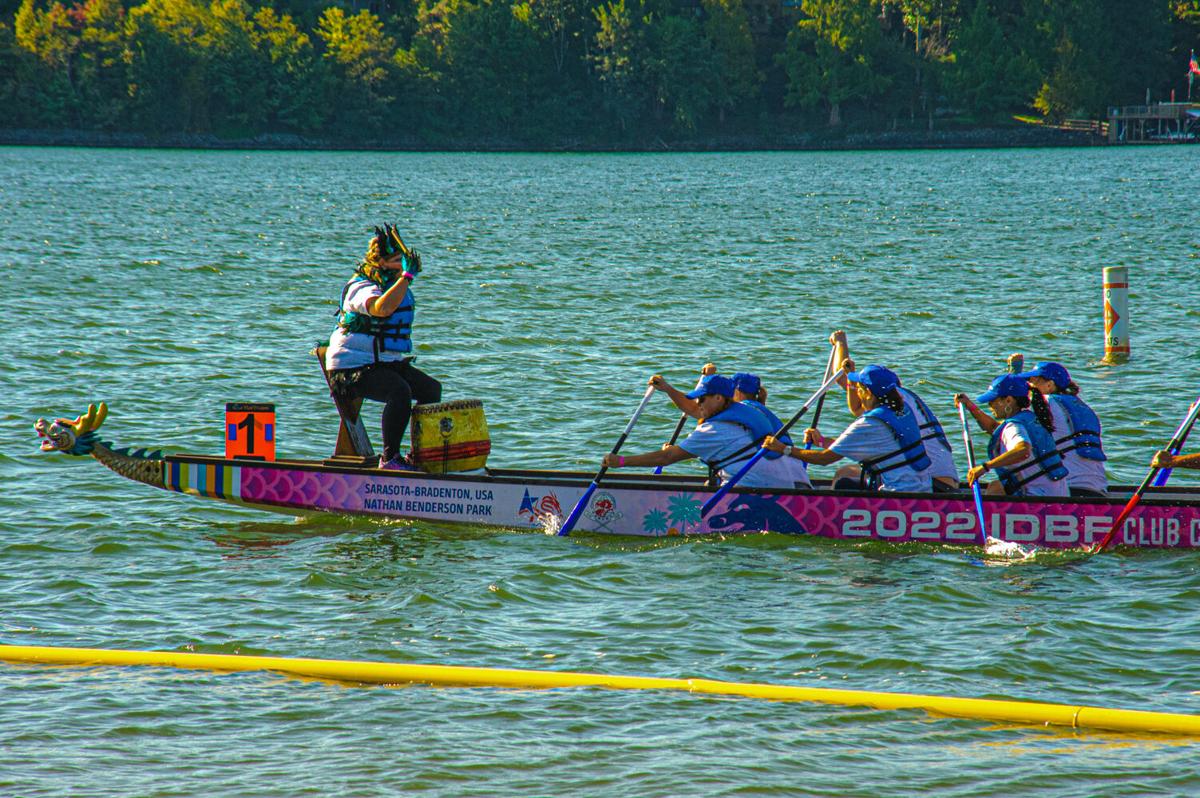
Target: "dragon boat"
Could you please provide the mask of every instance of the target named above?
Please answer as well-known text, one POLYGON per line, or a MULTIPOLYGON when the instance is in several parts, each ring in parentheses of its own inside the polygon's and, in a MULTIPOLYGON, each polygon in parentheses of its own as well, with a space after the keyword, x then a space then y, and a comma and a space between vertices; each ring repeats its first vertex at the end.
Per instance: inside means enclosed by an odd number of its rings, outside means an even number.
MULTIPOLYGON (((97 437, 108 410, 102 403, 75 419, 37 420, 43 450, 91 456, 121 476, 167 491, 293 515, 327 513, 421 520, 554 532, 588 488, 594 474, 570 471, 476 468, 442 473, 380 470, 376 459, 355 454, 351 438, 363 435, 358 419, 342 427, 338 446, 351 449, 324 460, 269 460, 118 449, 97 437)), ((715 535, 767 532, 845 540, 968 546, 979 542, 979 525, 970 493, 883 493, 820 489, 767 491, 733 488, 705 518, 699 509, 715 490, 702 476, 610 473, 592 494, 575 527, 575 533, 633 536, 715 535)), ((1055 549, 1085 548, 1104 538, 1133 489, 1116 487, 1108 498, 983 498, 988 535, 1007 543, 1055 549)), ((1200 488, 1150 488, 1112 541, 1121 546, 1158 549, 1200 549, 1200 488)), ((486 459, 465 457, 462 445, 448 455, 469 466, 486 459)))

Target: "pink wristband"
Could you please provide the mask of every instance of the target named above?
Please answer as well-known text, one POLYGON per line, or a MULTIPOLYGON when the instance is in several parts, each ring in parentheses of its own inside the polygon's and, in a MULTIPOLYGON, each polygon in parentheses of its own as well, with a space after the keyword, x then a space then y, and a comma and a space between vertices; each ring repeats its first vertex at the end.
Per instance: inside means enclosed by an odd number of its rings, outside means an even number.
POLYGON ((625 465, 625 457, 623 456, 618 456, 617 468, 618 467, 624 467, 625 465))
POLYGON ((410 282, 414 280, 416 275, 413 273, 407 271, 402 273, 402 278, 410 281, 410 282))

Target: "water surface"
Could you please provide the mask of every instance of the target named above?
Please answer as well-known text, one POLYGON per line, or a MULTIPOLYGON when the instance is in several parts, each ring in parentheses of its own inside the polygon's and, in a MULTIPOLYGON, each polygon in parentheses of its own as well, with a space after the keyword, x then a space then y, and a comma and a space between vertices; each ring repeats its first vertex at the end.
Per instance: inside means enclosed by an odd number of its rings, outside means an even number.
MULTIPOLYGON (((1137 482, 1194 397, 1200 372, 1200 243, 1195 226, 1200 204, 1180 188, 1180 176, 1196 173, 1200 150, 1184 148, 655 155, 533 155, 217 152, 0 148, 1 265, 7 285, 0 311, 12 350, 0 367, 0 550, 4 643, 162 649, 592 671, 1041 700, 1197 713, 1198 561, 1194 553, 1052 555, 1015 567, 973 567, 956 551, 766 536, 663 542, 547 538, 541 534, 332 517, 301 521, 167 494, 121 480, 93 463, 37 454, 31 421, 109 401, 108 438, 122 444, 218 454, 225 401, 275 402, 281 455, 320 458, 332 451, 337 419, 309 348, 329 333, 335 300, 373 224, 397 220, 427 265, 417 284, 419 364, 446 384, 446 398, 484 398, 494 446, 490 465, 593 469, 620 432, 652 372, 687 385, 703 362, 760 372, 781 415, 788 415, 819 384, 830 329, 845 327, 859 361, 889 363, 951 423, 950 393, 982 391, 1012 351, 1065 363, 1104 422, 1114 481, 1137 482), (1102 365, 1101 269, 1130 266, 1134 359, 1119 368, 1102 365)), ((1183 795, 1198 791, 1195 742, 928 718, 925 714, 650 693, 360 688, 250 674, 0 666, 0 792, 17 795, 914 795, 1183 795)), ((677 417, 663 400, 644 415, 626 451, 658 447, 677 417)), ((850 418, 831 402, 822 425, 832 435, 850 418)))

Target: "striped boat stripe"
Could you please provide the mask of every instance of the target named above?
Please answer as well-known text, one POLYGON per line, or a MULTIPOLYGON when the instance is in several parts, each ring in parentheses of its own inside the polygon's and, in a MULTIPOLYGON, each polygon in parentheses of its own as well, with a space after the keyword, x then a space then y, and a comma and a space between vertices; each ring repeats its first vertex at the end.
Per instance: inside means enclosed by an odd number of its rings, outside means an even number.
POLYGON ((223 492, 226 499, 240 499, 240 468, 234 467, 224 468, 223 492))
POLYGON ((241 500, 241 467, 220 464, 194 464, 175 461, 170 463, 167 486, 170 490, 196 496, 230 500, 241 500))

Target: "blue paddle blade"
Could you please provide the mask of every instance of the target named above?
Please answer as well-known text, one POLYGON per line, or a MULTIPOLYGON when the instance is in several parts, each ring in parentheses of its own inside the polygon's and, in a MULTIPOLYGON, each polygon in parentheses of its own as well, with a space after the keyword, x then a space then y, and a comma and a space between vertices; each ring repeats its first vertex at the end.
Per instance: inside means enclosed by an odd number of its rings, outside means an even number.
POLYGON ((598 487, 597 481, 592 481, 587 489, 575 506, 563 525, 556 534, 559 536, 567 536, 571 531, 577 522, 592 495, 598 487))
POLYGON ((986 547, 987 541, 987 533, 980 487, 977 480, 973 485, 973 494, 977 516, 980 527, 980 543, 986 547))

